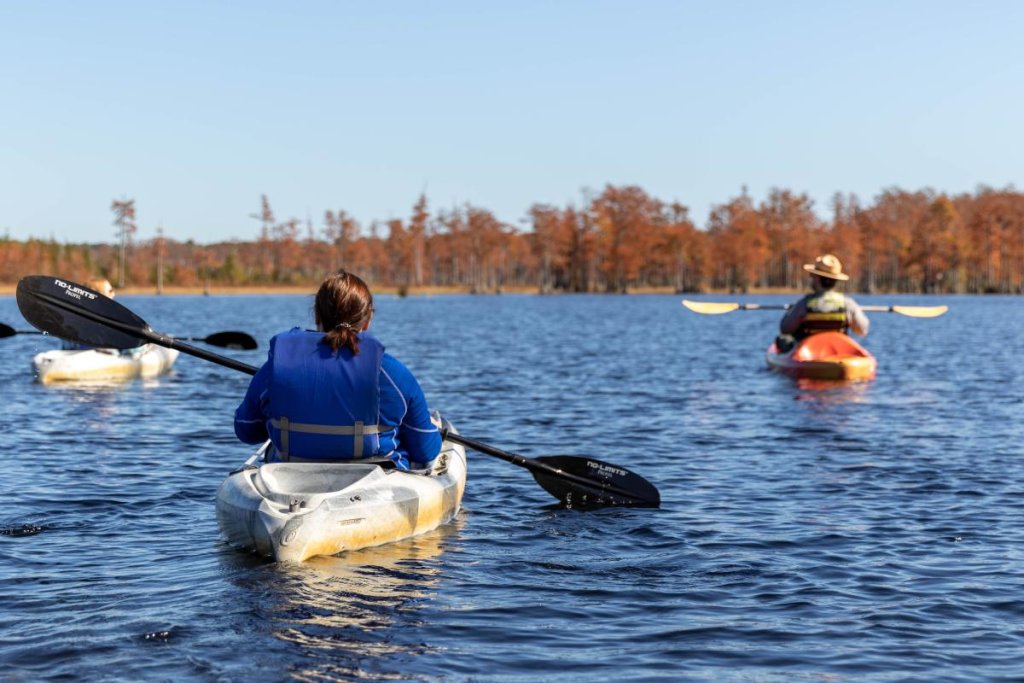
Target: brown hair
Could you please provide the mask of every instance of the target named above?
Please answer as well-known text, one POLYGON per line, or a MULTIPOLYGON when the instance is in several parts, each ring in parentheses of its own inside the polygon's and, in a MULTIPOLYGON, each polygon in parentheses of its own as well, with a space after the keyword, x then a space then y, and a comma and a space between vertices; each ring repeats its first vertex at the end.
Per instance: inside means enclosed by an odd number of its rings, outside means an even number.
POLYGON ((367 284, 358 277, 342 269, 330 275, 322 282, 316 295, 314 305, 315 318, 319 329, 325 332, 324 343, 328 344, 336 352, 343 346, 348 347, 354 355, 359 353, 358 335, 371 319, 373 311, 373 299, 367 284))

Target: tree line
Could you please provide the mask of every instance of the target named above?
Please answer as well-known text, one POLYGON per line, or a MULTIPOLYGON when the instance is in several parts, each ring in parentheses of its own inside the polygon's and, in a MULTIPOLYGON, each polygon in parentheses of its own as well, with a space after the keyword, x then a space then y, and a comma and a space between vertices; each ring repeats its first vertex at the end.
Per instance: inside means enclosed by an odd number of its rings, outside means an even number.
POLYGON ((774 188, 759 202, 744 190, 726 202, 713 206, 705 226, 696 226, 686 205, 659 200, 637 186, 607 186, 599 193, 585 192, 578 204, 530 206, 520 226, 503 223, 490 210, 470 204, 431 212, 426 195, 418 198, 406 219, 374 221, 364 226, 343 209, 325 211, 319 221, 277 217, 266 194, 252 217, 260 224, 254 239, 203 244, 166 238, 161 228, 151 240, 137 240, 135 200, 125 198, 111 203, 117 243, 76 244, 36 239, 0 239, 0 282, 10 284, 27 274, 50 273, 81 281, 98 274, 123 287, 181 287, 315 286, 327 271, 343 267, 364 277, 371 285, 393 287, 403 292, 425 287, 452 288, 481 293, 528 289, 542 292, 625 292, 654 288, 685 292, 717 290, 800 289, 806 285, 802 265, 825 251, 837 254, 852 277, 849 289, 868 292, 1024 293, 1024 195, 1012 189, 979 188, 973 193, 950 195, 930 190, 888 189, 866 204, 853 194, 832 196, 826 218, 820 217, 807 195, 774 188))

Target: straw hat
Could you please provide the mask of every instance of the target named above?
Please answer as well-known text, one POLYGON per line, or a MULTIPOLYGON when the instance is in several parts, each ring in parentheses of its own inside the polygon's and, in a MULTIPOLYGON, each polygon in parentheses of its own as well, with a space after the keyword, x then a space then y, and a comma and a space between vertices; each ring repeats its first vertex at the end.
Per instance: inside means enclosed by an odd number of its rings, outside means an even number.
POLYGON ((845 281, 849 280, 849 276, 843 273, 841 263, 837 257, 831 254, 826 254, 817 258, 814 264, 807 264, 803 265, 803 269, 811 273, 816 275, 841 281, 845 281))

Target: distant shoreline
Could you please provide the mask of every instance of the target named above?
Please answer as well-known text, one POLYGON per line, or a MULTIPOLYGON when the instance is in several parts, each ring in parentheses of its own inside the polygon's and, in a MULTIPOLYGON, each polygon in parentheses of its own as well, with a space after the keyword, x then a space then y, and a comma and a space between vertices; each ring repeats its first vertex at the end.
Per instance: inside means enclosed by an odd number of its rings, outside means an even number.
MULTIPOLYGON (((315 286, 211 286, 208 291, 201 287, 164 287, 163 294, 171 296, 236 295, 311 295, 315 294, 315 286)), ((684 293, 677 292, 671 287, 631 288, 626 295, 695 295, 708 294, 738 296, 782 294, 800 295, 803 291, 772 288, 753 290, 745 294, 723 291, 690 292, 684 293)), ((465 287, 413 287, 408 289, 406 296, 419 297, 474 294, 472 289, 465 287)), ((536 287, 505 287, 499 292, 488 290, 477 292, 480 296, 492 296, 505 294, 541 296, 536 287)), ((119 296, 152 296, 157 294, 155 287, 127 286, 116 291, 119 296)), ((374 294, 399 296, 399 287, 373 287, 374 294)), ((16 294, 16 284, 0 284, 0 296, 16 294)), ((557 296, 578 294, 573 292, 557 291, 544 296, 557 296)), ((605 292, 592 292, 588 293, 605 295, 605 292)), ((611 296, 622 296, 621 294, 606 294, 611 296)))
MULTIPOLYGON (((314 295, 315 286, 262 286, 211 286, 208 291, 201 287, 164 287, 163 294, 170 296, 200 296, 291 295, 314 295)), ((741 297, 775 295, 800 296, 810 290, 779 288, 753 289, 747 292, 738 292, 726 290, 710 290, 699 292, 678 292, 670 287, 631 288, 625 296, 644 295, 713 296, 741 297)), ((465 287, 411 287, 405 295, 411 297, 423 297, 473 294, 472 289, 465 287)), ((488 290, 477 292, 480 296, 492 296, 504 294, 541 296, 535 287, 504 288, 499 292, 488 290)), ((127 286, 116 291, 123 296, 157 296, 155 287, 127 286)), ((928 296, 949 296, 952 294, 924 294, 909 292, 878 292, 871 294, 865 292, 845 291, 852 296, 899 295, 928 296)), ((399 287, 373 287, 374 294, 399 296, 399 287)), ((16 292, 16 284, 0 284, 0 296, 13 296, 16 292)), ((575 292, 555 291, 544 296, 562 296, 580 294, 575 292)), ((619 294, 600 292, 588 292, 592 294, 612 296, 624 296, 619 294)))

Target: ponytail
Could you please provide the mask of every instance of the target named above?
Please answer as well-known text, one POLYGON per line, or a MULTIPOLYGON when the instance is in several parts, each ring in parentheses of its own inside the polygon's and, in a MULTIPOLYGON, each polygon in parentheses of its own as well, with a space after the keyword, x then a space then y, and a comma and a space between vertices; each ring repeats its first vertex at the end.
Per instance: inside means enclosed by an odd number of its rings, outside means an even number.
POLYGON ((324 342, 330 346, 335 353, 343 346, 347 347, 356 356, 359 352, 359 345, 358 332, 354 327, 347 323, 341 323, 325 333, 324 342))

